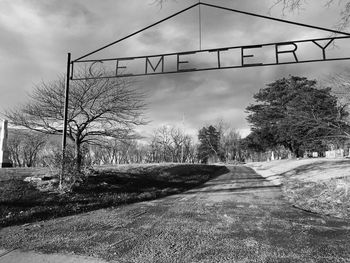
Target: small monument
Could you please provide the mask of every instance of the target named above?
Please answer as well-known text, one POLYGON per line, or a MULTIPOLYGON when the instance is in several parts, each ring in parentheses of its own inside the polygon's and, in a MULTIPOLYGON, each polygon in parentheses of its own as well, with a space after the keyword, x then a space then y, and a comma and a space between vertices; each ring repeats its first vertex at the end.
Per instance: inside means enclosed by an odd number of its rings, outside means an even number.
POLYGON ((272 151, 271 154, 271 161, 274 161, 275 160, 274 151, 272 151))
POLYGON ((7 145, 8 133, 8 122, 7 120, 3 120, 2 123, 2 125, 0 137, 0 167, 3 168, 8 167, 12 167, 12 164, 9 158, 9 153, 7 145))

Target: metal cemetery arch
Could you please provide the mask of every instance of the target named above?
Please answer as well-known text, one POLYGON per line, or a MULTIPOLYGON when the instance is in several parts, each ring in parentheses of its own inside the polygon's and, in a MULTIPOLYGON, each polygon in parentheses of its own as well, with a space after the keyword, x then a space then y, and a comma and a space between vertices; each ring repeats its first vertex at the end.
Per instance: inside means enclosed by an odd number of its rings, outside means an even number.
POLYGON ((83 79, 92 79, 124 77, 165 74, 198 71, 224 69, 275 65, 341 60, 349 60, 350 57, 341 57, 331 58, 327 56, 327 47, 332 43, 338 40, 340 41, 350 39, 350 33, 330 29, 266 16, 247 12, 215 5, 202 2, 199 0, 199 2, 161 20, 129 35, 82 56, 74 60, 71 60, 71 54, 68 52, 64 113, 64 122, 62 144, 63 155, 66 148, 67 119, 68 111, 69 84, 71 80, 83 80, 80 78, 75 78, 74 69, 74 65, 88 64, 91 76, 83 79), (346 36, 337 37, 333 36, 328 38, 308 39, 294 41, 271 43, 266 43, 257 45, 241 46, 222 47, 215 49, 208 49, 202 50, 201 45, 201 21, 199 21, 199 50, 184 52, 171 53, 146 56, 95 59, 85 59, 89 56, 127 39, 193 8, 199 6, 199 20, 201 19, 200 6, 206 6, 212 8, 224 10, 250 16, 296 25, 329 32, 335 34, 341 34, 346 36), (185 56, 198 55, 206 55, 210 53, 216 57, 214 65, 201 68, 184 68, 189 62, 185 56), (316 59, 300 60, 296 53, 299 45, 304 43, 311 43, 322 52, 322 56, 316 59), (264 63, 249 63, 249 58, 254 58, 254 51, 267 47, 272 47, 275 58, 274 62, 264 63), (115 63, 115 70, 112 74, 103 76, 93 76, 92 69, 98 63, 115 63), (240 63, 235 65, 222 65, 222 57, 226 51, 240 49, 240 63), (143 65, 142 70, 134 73, 119 73, 121 69, 126 71, 127 65, 120 65, 120 63, 125 63, 132 60, 138 62, 143 65), (288 54, 292 57, 292 61, 286 61, 282 62, 280 58, 282 54, 288 54), (166 69, 166 62, 172 58, 174 62, 174 67, 170 69, 166 69), (326 41, 326 44, 320 44, 320 41, 326 41))

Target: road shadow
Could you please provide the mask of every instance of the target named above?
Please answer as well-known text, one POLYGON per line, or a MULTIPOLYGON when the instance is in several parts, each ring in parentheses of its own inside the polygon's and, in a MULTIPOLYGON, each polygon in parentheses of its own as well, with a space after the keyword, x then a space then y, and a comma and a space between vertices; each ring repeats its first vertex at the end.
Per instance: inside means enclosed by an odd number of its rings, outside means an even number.
POLYGON ((105 168, 97 169, 94 174, 86 178, 83 184, 75 188, 73 192, 68 192, 63 194, 39 191, 34 185, 28 182, 24 182, 22 178, 15 178, 3 182, 0 186, 0 226, 6 226, 31 222, 85 212, 97 209, 115 206, 148 200, 151 200, 183 192, 198 186, 229 171, 226 167, 222 166, 200 165, 185 165, 162 165, 133 167, 129 170, 127 169, 119 171, 115 168, 105 168))
POLYGON ((332 169, 340 168, 343 169, 350 167, 350 160, 346 159, 348 160, 342 160, 325 162, 324 160, 317 162, 309 164, 306 164, 292 169, 283 173, 279 174, 279 176, 286 177, 294 176, 300 174, 311 172, 315 172, 319 171, 321 172, 325 170, 332 169))
POLYGON ((280 189, 282 185, 276 185, 272 184, 269 180, 256 173, 252 168, 246 167, 241 166, 238 173, 235 173, 236 167, 231 167, 230 173, 219 177, 209 181, 204 184, 189 191, 182 194, 193 194, 200 193, 204 194, 219 193, 240 193, 245 191, 247 192, 252 191, 256 192, 269 190, 274 189, 280 189))

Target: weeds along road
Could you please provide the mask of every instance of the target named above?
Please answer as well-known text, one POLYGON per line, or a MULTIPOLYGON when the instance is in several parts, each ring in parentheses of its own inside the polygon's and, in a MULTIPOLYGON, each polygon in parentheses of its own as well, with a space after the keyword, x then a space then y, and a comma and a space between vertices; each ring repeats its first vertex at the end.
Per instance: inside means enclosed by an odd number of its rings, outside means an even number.
POLYGON ((0 240, 11 241, 6 246, 45 252, 73 253, 98 257, 113 262, 183 262, 264 262, 268 263, 297 262, 350 262, 350 222, 316 215, 293 208, 283 197, 280 187, 274 185, 257 174, 251 169, 246 167, 232 166, 230 172, 208 182, 201 187, 184 193, 153 201, 140 203, 112 209, 105 209, 68 217, 42 222, 39 229, 26 229, 22 226, 11 227, 0 230, 0 240))

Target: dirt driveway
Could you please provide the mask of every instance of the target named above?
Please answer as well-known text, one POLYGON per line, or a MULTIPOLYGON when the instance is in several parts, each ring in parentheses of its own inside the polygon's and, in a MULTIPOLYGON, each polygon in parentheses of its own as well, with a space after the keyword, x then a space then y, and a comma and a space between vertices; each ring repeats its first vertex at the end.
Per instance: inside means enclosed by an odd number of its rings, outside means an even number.
POLYGON ((316 215, 293 208, 283 197, 280 187, 274 185, 247 167, 231 166, 230 172, 208 182, 201 187, 184 193, 153 201, 140 203, 112 209, 104 209, 78 215, 46 221, 36 225, 8 227, 0 230, 0 247, 34 250, 49 253, 72 253, 97 257, 114 262, 179 262, 183 263, 190 262, 264 262, 268 263, 327 262, 350 262, 350 222, 316 215))

